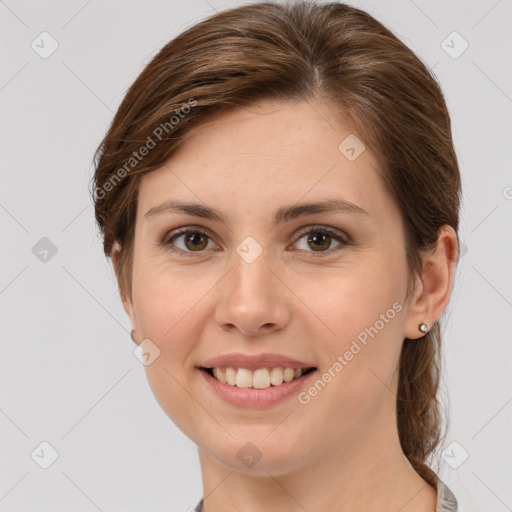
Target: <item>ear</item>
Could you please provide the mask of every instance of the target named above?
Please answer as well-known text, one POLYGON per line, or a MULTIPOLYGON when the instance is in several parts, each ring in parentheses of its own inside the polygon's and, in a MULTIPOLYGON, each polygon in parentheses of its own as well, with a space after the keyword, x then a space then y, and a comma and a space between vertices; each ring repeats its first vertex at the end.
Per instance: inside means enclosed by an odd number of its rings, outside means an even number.
MULTIPOLYGON (((115 272, 118 282, 118 286, 121 300, 124 308, 130 320, 132 326, 132 330, 137 331, 136 322, 132 302, 125 289, 121 285, 119 277, 119 271, 120 259, 122 248, 118 241, 115 241, 113 245, 111 253, 111 257, 115 272)), ((136 331, 134 334, 131 340, 138 344, 133 338, 136 338, 136 331)))
POLYGON ((455 231, 450 225, 444 225, 439 229, 436 247, 424 255, 422 275, 417 281, 413 296, 408 305, 404 336, 410 339, 415 339, 425 336, 418 328, 420 323, 425 323, 430 329, 436 320, 440 318, 447 306, 451 295, 455 271, 459 253, 458 237, 455 231))

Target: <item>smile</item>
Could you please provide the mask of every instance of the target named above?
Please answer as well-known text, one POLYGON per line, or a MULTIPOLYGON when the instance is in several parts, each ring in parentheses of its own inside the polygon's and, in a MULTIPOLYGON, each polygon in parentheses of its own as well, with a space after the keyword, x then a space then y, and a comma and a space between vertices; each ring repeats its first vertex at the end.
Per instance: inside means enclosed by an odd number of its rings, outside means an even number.
POLYGON ((208 373, 222 383, 243 388, 266 389, 272 386, 278 386, 297 379, 309 372, 315 370, 315 368, 284 368, 280 367, 268 368, 260 368, 253 370, 245 368, 221 367, 213 368, 202 368, 208 373))
POLYGON ((259 368, 253 371, 244 368, 220 367, 215 367, 215 376, 213 368, 197 368, 210 389, 214 391, 214 397, 220 398, 226 403, 239 407, 257 409, 279 404, 301 392, 317 372, 317 368, 298 369, 288 368, 259 368), (279 382, 282 374, 282 379, 280 384, 273 384, 270 379, 274 377, 274 382, 279 382), (266 386, 259 388, 254 385, 266 386), (287 381, 284 377, 292 379, 287 381), (226 382, 221 381, 226 378, 226 382))

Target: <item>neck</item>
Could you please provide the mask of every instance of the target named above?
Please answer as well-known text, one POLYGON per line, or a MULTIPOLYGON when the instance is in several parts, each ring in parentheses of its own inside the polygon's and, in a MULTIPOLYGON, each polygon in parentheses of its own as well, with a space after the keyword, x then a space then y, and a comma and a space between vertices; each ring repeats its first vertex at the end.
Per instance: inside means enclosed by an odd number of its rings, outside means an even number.
POLYGON ((201 465, 204 497, 203 512, 234 512, 240 510, 247 512, 258 512, 262 510, 283 510, 291 512, 320 511, 344 512, 365 511, 436 512, 436 491, 416 473, 402 451, 397 432, 395 416, 388 413, 387 417, 371 423, 366 432, 361 430, 357 434, 357 439, 336 443, 339 449, 335 450, 330 446, 314 460, 310 460, 294 471, 279 475, 269 467, 257 476, 239 473, 227 468, 203 449, 198 449, 201 465))

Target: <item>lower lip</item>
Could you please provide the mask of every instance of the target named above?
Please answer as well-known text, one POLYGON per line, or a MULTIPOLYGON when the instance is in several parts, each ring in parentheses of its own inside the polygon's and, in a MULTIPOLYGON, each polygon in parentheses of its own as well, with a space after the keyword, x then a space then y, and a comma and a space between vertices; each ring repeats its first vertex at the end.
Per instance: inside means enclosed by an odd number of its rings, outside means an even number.
POLYGON ((246 388, 233 386, 223 383, 203 370, 199 370, 207 382, 222 399, 231 404, 236 406, 257 409, 274 405, 284 401, 297 393, 309 382, 310 378, 316 374, 317 370, 310 371, 309 373, 294 380, 264 389, 246 388))

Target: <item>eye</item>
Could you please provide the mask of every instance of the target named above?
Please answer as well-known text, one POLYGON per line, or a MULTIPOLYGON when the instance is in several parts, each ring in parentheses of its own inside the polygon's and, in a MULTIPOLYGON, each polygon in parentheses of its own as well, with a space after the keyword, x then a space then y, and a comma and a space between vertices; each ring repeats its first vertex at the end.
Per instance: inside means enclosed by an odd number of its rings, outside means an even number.
MULTIPOLYGON (((306 252, 307 248, 320 249, 307 252, 322 253, 326 253, 331 254, 350 243, 349 238, 337 230, 324 226, 311 226, 300 231, 298 235, 299 239, 297 243, 301 241, 307 235, 308 235, 305 241, 306 252), (340 244, 333 250, 329 250, 333 240, 337 241, 340 244)), ((314 254, 315 257, 322 257, 322 254, 314 254)))
MULTIPOLYGON (((310 226, 301 230, 298 234, 299 238, 296 244, 308 235, 305 244, 305 251, 316 253, 326 253, 330 254, 350 244, 350 237, 345 235, 337 230, 326 226, 310 226), (333 240, 338 242, 338 249, 330 250, 333 240), (320 249, 318 250, 308 251, 307 248, 320 249)), ((159 244, 174 252, 191 256, 196 252, 202 252, 209 247, 209 244, 212 240, 208 233, 199 227, 189 226, 173 231, 164 237, 159 244), (180 245, 176 242, 182 238, 180 245)), ((324 254, 314 254, 315 257, 320 257, 324 254)))
POLYGON ((199 228, 187 227, 175 231, 170 234, 172 236, 165 236, 161 243, 164 246, 174 252, 189 254, 195 252, 202 252, 202 250, 208 247, 208 241, 211 240, 207 232, 199 228), (175 241, 183 237, 183 243, 182 247, 177 247, 175 241))

